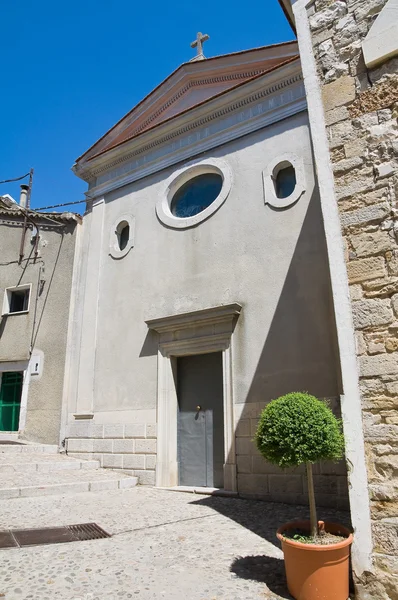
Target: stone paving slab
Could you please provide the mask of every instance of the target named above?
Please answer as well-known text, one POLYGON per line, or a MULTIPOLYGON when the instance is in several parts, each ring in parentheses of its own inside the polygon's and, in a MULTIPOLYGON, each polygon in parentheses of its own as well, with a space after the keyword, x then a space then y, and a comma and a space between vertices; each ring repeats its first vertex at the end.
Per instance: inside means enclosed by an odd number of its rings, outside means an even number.
POLYGON ((132 487, 137 484, 137 478, 115 472, 108 470, 97 470, 79 469, 81 470, 44 471, 28 473, 20 472, 3 473, 1 478, 0 491, 0 499, 53 495, 56 494, 79 493, 91 491, 102 491, 116 489, 123 489, 132 487))
POLYGON ((99 461, 93 460, 86 461, 67 457, 63 454, 56 455, 43 453, 19 453, 10 455, 3 452, 0 456, 0 474, 18 472, 23 473, 38 471, 70 470, 89 469, 98 469, 100 465, 99 461))
POLYGON ((20 445, 4 445, 0 444, 0 454, 12 454, 27 453, 25 454, 35 453, 58 454, 60 448, 56 445, 38 444, 31 443, 24 443, 20 445))
MULTIPOLYGON (((139 487, 130 490, 80 494, 76 496, 13 499, 3 502, 0 514, 0 528, 13 528, 51 526, 94 521, 114 536, 108 539, 22 549, 0 550, 0 591, 6 600, 114 600, 133 598, 144 600, 277 600, 290 598, 285 589, 282 555, 275 533, 277 526, 284 521, 307 516, 307 508, 239 499, 207 496, 139 487)), ((347 514, 327 509, 320 511, 320 517, 347 523, 347 514)))

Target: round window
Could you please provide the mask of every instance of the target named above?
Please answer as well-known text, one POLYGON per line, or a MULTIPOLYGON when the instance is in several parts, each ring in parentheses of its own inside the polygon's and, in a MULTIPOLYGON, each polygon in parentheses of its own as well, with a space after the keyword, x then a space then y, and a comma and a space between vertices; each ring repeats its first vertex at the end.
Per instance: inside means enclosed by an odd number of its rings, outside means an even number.
POLYGON ((282 167, 278 169, 273 178, 274 183, 275 191, 277 198, 282 199, 289 197, 294 191, 296 186, 296 173, 294 168, 290 163, 285 163, 282 167))
POLYGON ((127 214, 118 217, 110 229, 109 250, 109 254, 116 259, 120 259, 126 255, 134 245, 134 216, 127 214))
POLYGON ((223 178, 220 173, 205 173, 192 178, 180 187, 174 195, 171 202, 170 209, 173 216, 180 218, 185 218, 194 216, 200 213, 210 206, 215 201, 219 195, 223 185, 223 178))

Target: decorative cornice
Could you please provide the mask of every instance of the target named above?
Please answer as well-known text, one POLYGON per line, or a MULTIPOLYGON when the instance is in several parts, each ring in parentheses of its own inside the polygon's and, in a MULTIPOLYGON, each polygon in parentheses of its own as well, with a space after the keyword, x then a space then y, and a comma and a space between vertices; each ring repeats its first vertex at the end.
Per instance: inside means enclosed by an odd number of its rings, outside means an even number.
POLYGON ((218 323, 231 321, 238 318, 243 307, 237 303, 232 304, 223 305, 192 312, 178 314, 145 321, 149 329, 151 329, 159 333, 174 331, 195 327, 201 327, 218 323))
POLYGON ((238 73, 224 74, 224 75, 198 79, 190 81, 184 86, 173 96, 148 118, 135 129, 131 133, 131 137, 141 132, 146 128, 154 121, 166 110, 173 104, 191 88, 199 86, 210 85, 216 83, 220 83, 228 81, 241 80, 245 80, 260 74, 260 73, 266 69, 258 69, 242 73, 238 73))
POLYGON ((228 92, 210 103, 193 108, 186 113, 147 131, 126 143, 92 159, 87 163, 75 167, 76 174, 90 182, 90 188, 86 196, 92 198, 123 186, 169 166, 273 123, 306 109, 305 93, 299 63, 292 63, 285 68, 285 78, 278 74, 279 79, 265 87, 263 77, 228 92), (193 119, 195 112, 199 117, 193 119))

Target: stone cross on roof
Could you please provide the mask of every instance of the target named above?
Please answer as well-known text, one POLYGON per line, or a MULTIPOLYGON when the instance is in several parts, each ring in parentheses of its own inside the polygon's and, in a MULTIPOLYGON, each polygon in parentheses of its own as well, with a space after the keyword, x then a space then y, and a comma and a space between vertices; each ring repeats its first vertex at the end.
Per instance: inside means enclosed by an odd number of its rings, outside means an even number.
POLYGON ((209 39, 209 35, 198 32, 196 38, 196 40, 191 43, 191 47, 193 48, 197 47, 197 52, 196 56, 190 61, 201 60, 205 59, 203 52, 203 43, 209 39))

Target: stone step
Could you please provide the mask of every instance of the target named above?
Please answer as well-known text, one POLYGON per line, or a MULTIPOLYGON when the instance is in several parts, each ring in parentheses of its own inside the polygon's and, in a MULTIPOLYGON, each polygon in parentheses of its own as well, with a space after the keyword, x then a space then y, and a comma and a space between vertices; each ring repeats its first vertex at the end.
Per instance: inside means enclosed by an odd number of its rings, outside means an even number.
POLYGON ((82 492, 93 492, 131 488, 137 485, 138 478, 119 474, 110 470, 95 470, 79 469, 81 470, 65 471, 35 472, 29 473, 29 477, 26 477, 26 473, 15 472, 2 475, 1 479, 0 496, 1 499, 9 498, 30 497, 54 495, 74 494, 82 492))
POLYGON ((0 444, 0 454, 7 454, 30 453, 59 454, 59 447, 56 445, 42 444, 28 443, 24 443, 12 444, 0 444))
POLYGON ((0 456, 0 474, 11 473, 55 472, 58 471, 83 470, 96 470, 101 466, 98 460, 79 460, 61 455, 57 455, 42 453, 16 453, 11 455, 3 452, 0 456))

